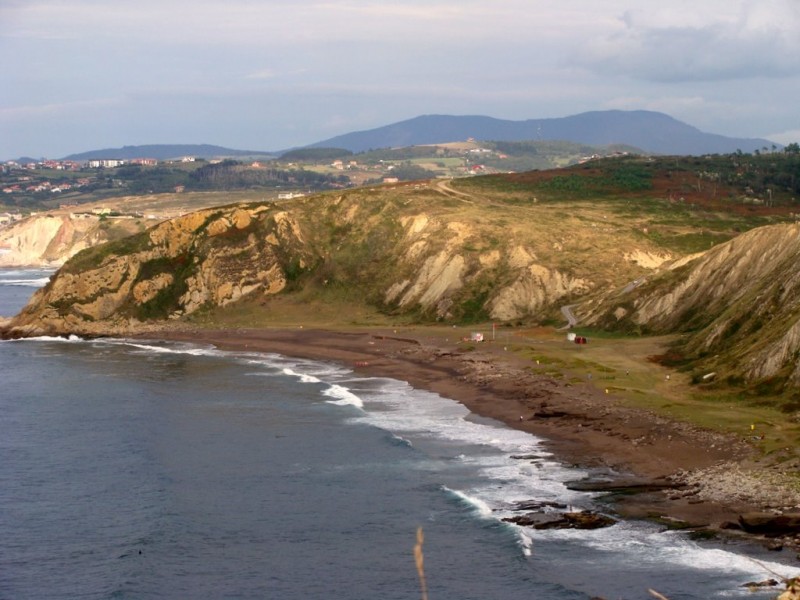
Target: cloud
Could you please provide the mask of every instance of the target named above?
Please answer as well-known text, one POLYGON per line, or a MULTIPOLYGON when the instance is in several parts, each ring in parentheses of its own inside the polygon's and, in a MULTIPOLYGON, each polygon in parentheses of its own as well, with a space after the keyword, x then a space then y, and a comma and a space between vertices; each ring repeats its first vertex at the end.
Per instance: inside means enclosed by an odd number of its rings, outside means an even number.
POLYGON ((273 79, 278 75, 276 71, 272 69, 267 68, 247 74, 245 78, 248 79, 258 80, 273 79))
POLYGON ((313 9, 340 13, 348 15, 365 16, 377 19, 408 19, 421 22, 430 21, 442 21, 461 20, 467 15, 477 11, 483 13, 486 9, 477 4, 471 6, 467 3, 445 3, 431 4, 430 2, 418 3, 411 2, 395 3, 388 2, 377 4, 373 2, 357 1, 347 2, 321 2, 314 5, 313 9))
POLYGON ((228 146, 284 147, 425 114, 482 114, 511 119, 563 116, 603 108, 660 110, 709 131, 738 135, 797 129, 796 111, 789 99, 796 95, 800 66, 800 2, 794 0, 673 0, 663 3, 622 0, 554 2, 543 0, 273 0, 147 0, 111 3, 106 0, 0 0, 0 52, 9 57, 0 89, 0 143, 13 156, 23 145, 38 153, 63 142, 91 148, 102 133, 105 145, 193 135, 228 146), (754 77, 773 78, 754 84, 754 77))
POLYGON ((800 142, 800 128, 776 133, 765 136, 765 138, 779 143, 785 145, 792 143, 796 143, 800 142))
POLYGON ((78 112, 88 112, 93 110, 110 108, 121 104, 121 98, 111 97, 107 98, 97 98, 86 100, 35 105, 7 107, 0 106, 0 122, 7 122, 48 117, 55 117, 59 118, 73 115, 78 112))
MULTIPOLYGON (((137 40, 164 46, 223 44, 261 48, 293 44, 313 45, 339 41, 383 43, 388 41, 403 42, 411 46, 422 41, 468 45, 487 40, 502 44, 518 37, 536 45, 556 37, 586 34, 607 18, 578 4, 572 8, 539 1, 512 0, 496 3, 474 0, 399 0, 378 2, 374 0, 317 1, 313 0, 229 0, 223 3, 215 0, 143 0, 111 3, 94 0, 75 0, 65 2, 30 0, 12 3, 6 7, 4 20, 13 26, 0 26, 0 36, 45 40, 62 38, 115 40, 119 44, 137 40)), ((603 8, 626 4, 620 0, 608 0, 603 8)))
POLYGON ((800 74, 800 63, 796 58, 800 53, 800 7, 791 0, 762 0, 731 3, 726 11, 704 10, 700 4, 669 3, 667 7, 648 12, 629 10, 619 17, 616 29, 588 43, 579 54, 574 54, 569 62, 608 73, 657 82, 687 82, 741 80, 763 77, 781 78, 800 74))

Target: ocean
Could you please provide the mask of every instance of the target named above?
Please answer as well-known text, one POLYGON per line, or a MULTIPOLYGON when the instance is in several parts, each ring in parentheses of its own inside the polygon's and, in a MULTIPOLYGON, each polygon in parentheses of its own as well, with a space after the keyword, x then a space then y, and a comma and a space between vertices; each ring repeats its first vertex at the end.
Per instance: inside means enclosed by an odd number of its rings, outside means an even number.
MULTIPOLYGON (((582 599, 645 599, 651 587, 673 600, 721 598, 772 598, 777 591, 750 593, 741 584, 771 577, 754 559, 787 576, 797 574, 790 557, 739 544, 695 541, 647 522, 621 522, 605 529, 536 531, 504 522, 515 502, 533 500, 561 502, 580 509, 603 508, 594 494, 567 490, 565 483, 590 474, 563 464, 543 449, 540 439, 473 415, 456 402, 394 380, 358 376, 346 367, 270 354, 223 352, 204 345, 120 339, 86 341, 73 337, 0 342, 0 599, 295 599, 380 600, 422 598, 414 556, 417 530, 424 532, 424 571, 429 600, 582 599)), ((0 270, 0 314, 14 314, 48 277, 48 271, 0 270)))

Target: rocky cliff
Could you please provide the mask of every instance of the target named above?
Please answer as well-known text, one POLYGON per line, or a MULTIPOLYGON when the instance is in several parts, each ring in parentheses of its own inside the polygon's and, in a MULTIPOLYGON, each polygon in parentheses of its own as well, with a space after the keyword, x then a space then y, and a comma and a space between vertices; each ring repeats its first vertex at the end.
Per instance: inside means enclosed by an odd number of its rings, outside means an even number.
MULTIPOLYGON (((216 309, 247 305, 254 320, 268 323, 271 298, 296 298, 310 312, 323 303, 334 303, 344 314, 354 302, 380 312, 422 322, 445 321, 560 322, 560 306, 573 303, 583 324, 642 333, 684 333, 672 358, 692 369, 698 381, 773 382, 776 387, 800 384, 800 270, 800 224, 771 225, 745 232, 698 255, 680 254, 654 243, 659 237, 642 235, 643 212, 632 219, 627 198, 617 214, 612 205, 572 204, 568 213, 557 203, 503 201, 459 191, 438 182, 312 196, 281 204, 257 203, 202 210, 160 224, 145 232, 83 250, 69 260, 6 328, 6 335, 69 333, 99 334, 132 332, 201 314, 213 316, 216 309)), ((44 220, 38 226, 51 249, 67 225, 44 220)), ((657 207, 656 217, 663 220, 663 208, 657 207)))
POLYGON ((80 252, 65 265, 12 322, 14 334, 51 333, 104 333, 137 330, 165 319, 176 319, 244 301, 263 301, 263 311, 269 311, 268 299, 277 294, 323 298, 331 290, 355 290, 358 300, 386 313, 410 315, 422 321, 539 320, 558 315, 558 307, 600 289, 607 289, 651 271, 653 264, 643 266, 641 256, 663 256, 663 250, 639 238, 635 246, 618 242, 628 234, 621 228, 615 238, 608 229, 591 241, 549 224, 548 208, 483 204, 476 198, 454 199, 435 190, 417 185, 379 191, 363 190, 307 198, 280 205, 252 204, 205 210, 167 221, 145 232, 80 252))
POLYGON ((800 384, 800 275, 800 224, 785 224, 756 228, 716 247, 680 266, 667 270, 638 287, 626 291, 597 305, 584 307, 584 316, 587 322, 605 327, 653 333, 685 333, 675 350, 696 372, 698 378, 709 382, 725 378, 732 382, 758 382, 763 386, 779 389, 787 383, 794 386, 800 384))
POLYGON ((120 238, 142 230, 143 226, 132 219, 102 219, 96 215, 86 214, 76 215, 61 210, 50 213, 30 216, 0 231, 0 267, 21 266, 54 267, 59 266, 80 251, 107 241, 120 238))

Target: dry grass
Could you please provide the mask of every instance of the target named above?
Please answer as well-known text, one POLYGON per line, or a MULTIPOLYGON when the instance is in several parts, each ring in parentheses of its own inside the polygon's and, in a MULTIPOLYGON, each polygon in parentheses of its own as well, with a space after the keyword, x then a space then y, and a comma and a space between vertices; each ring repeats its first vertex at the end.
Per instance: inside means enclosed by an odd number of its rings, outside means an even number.
POLYGON ((670 418, 690 423, 703 428, 735 434, 748 441, 775 462, 797 459, 800 455, 800 424, 761 397, 756 402, 735 389, 706 390, 691 384, 689 375, 654 363, 648 357, 664 353, 672 337, 610 338, 589 336, 589 343, 583 347, 566 341, 566 333, 549 328, 503 329, 498 332, 498 340, 525 359, 539 372, 588 383, 601 390, 608 389, 611 397, 628 406, 646 409, 670 418))
POLYGON ((245 300, 228 307, 219 308, 211 312, 206 312, 191 317, 190 322, 200 326, 211 328, 225 328, 246 327, 250 328, 291 327, 300 327, 324 329, 338 329, 356 327, 382 327, 395 326, 405 320, 390 317, 369 306, 331 294, 330 296, 308 301, 290 295, 279 295, 264 299, 245 300))
POLYGON ((416 544, 414 548, 414 552, 415 562, 420 582, 422 600, 428 600, 427 587, 424 566, 423 546, 424 540, 424 535, 422 527, 418 527, 416 535, 416 544))
MULTIPOLYGON (((151 214, 166 218, 202 209, 238 203, 249 203, 275 200, 278 192, 258 190, 260 191, 205 192, 168 193, 117 197, 81 204, 78 210, 83 211, 90 211, 95 208, 106 207, 121 213, 136 213, 151 214)), ((75 209, 63 209, 68 212, 75 209)))

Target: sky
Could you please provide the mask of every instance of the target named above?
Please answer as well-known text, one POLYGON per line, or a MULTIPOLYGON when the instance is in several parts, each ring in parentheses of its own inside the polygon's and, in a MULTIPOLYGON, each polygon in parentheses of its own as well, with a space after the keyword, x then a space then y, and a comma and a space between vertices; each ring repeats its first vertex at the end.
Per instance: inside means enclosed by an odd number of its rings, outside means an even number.
POLYGON ((0 160, 24 156, 56 158, 83 151, 142 144, 209 143, 237 149, 272 151, 314 143, 336 135, 378 127, 425 114, 480 115, 517 120, 568 116, 587 111, 612 109, 661 111, 707 132, 737 137, 762 137, 782 144, 800 140, 800 0, 482 0, 135 0, 0 0, 0 160))

